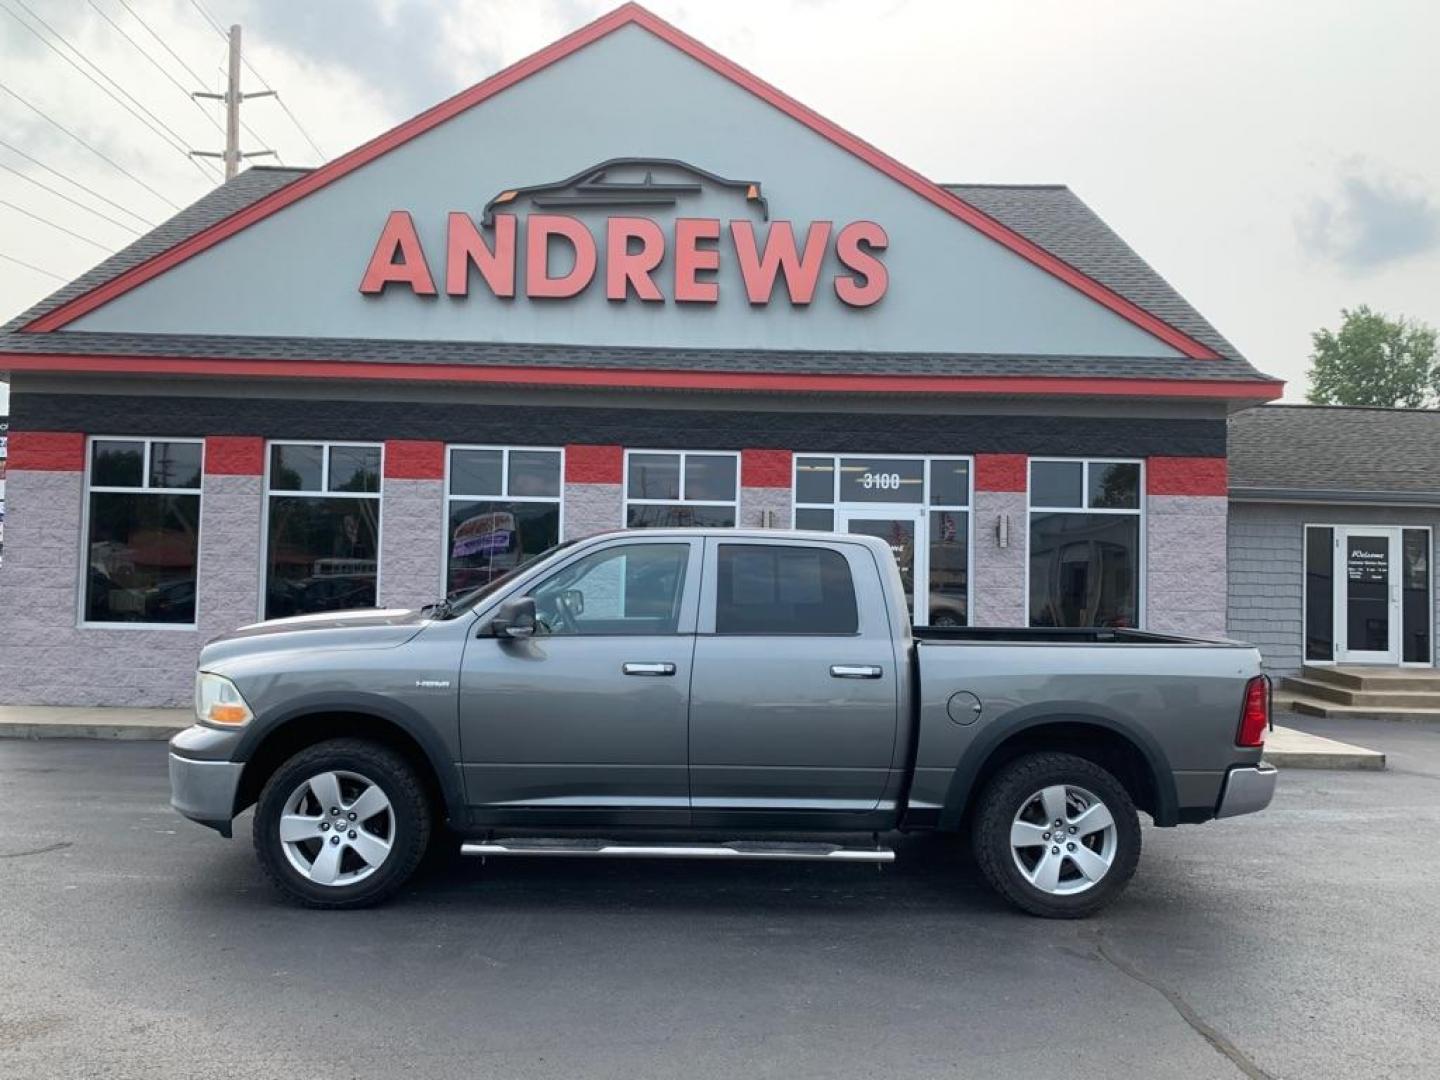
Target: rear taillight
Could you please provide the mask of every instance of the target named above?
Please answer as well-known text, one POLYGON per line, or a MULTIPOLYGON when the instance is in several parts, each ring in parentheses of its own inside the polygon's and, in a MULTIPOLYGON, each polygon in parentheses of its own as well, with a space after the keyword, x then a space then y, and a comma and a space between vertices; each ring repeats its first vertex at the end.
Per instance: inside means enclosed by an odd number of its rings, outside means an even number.
POLYGON ((1266 732, 1270 725, 1270 681, 1267 675, 1259 675, 1249 680, 1246 685, 1242 710, 1236 738, 1237 745, 1243 747, 1263 747, 1266 732))

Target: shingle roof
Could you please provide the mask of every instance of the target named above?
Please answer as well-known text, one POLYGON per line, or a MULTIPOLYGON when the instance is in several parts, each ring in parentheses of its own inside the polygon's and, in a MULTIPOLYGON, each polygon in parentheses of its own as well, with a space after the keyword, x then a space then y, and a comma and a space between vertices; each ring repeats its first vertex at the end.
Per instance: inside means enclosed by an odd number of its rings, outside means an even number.
POLYGON ((1090 276, 1219 352, 1219 360, 1048 355, 1038 356, 974 354, 663 348, 582 347, 558 345, 265 337, 259 336, 113 334, 80 332, 21 334, 16 329, 306 174, 305 169, 254 166, 0 328, 0 353, 311 359, 487 365, 564 366, 789 373, 1064 376, 1191 380, 1270 381, 1251 365, 1067 188, 1052 186, 947 185, 962 198, 1090 276))
POLYGON ((1241 412, 1229 418, 1229 480, 1232 496, 1252 499, 1297 497, 1307 492, 1322 497, 1359 501, 1366 495, 1389 497, 1395 501, 1440 501, 1440 411, 1329 406, 1273 405, 1241 412))

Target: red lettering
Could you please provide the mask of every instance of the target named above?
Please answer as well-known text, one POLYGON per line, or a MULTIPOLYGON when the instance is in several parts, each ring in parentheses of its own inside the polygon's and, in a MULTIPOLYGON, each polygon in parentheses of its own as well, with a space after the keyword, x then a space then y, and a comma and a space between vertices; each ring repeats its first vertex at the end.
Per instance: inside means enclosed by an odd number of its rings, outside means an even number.
POLYGON ((508 298, 515 296, 515 260, 516 220, 513 215, 496 215, 494 219, 494 248, 488 246, 470 215, 463 212, 451 212, 448 218, 446 292, 452 296, 468 296, 470 266, 473 262, 494 296, 508 298))
POLYGON ((606 258, 606 293, 608 300, 627 300, 629 287, 633 287, 636 295, 643 301, 663 301, 663 296, 650 275, 664 258, 665 242, 663 232, 653 220, 639 218, 613 217, 607 223, 606 258), (632 239, 640 240, 640 250, 631 252, 629 244, 632 239))
POLYGON ((731 232, 748 298, 751 304, 762 305, 770 301, 777 273, 783 271, 790 300, 793 305, 808 305, 812 300, 830 236, 831 223, 827 221, 813 222, 809 228, 803 256, 797 250, 793 228, 788 221, 776 221, 769 226, 763 254, 758 254, 753 223, 746 220, 731 221, 731 232))
POLYGON ((397 210, 389 214, 360 284, 362 294, 381 294, 388 283, 409 285, 415 295, 434 296, 437 291, 425 258, 410 212, 397 210))
POLYGON ((836 293, 840 300, 850 306, 863 307, 874 304, 884 296, 888 287, 888 270, 873 252, 882 251, 888 247, 888 235, 879 224, 867 221, 857 221, 846 225, 837 236, 836 253, 840 262, 855 274, 837 276, 834 283, 836 293))
POLYGON ((712 281, 698 281, 697 273, 719 270, 719 247, 701 249, 698 245, 701 240, 718 241, 720 234, 720 222, 716 219, 700 219, 680 218, 675 221, 675 301, 680 302, 717 303, 719 293, 718 283, 712 281))
POLYGON ((527 220, 526 271, 526 296, 534 298, 569 298, 582 292, 594 277, 597 261, 595 242, 588 228, 577 219, 562 215, 530 215, 527 220), (551 277, 549 273, 549 244, 551 236, 560 237, 569 242, 574 252, 573 267, 561 277, 551 277))

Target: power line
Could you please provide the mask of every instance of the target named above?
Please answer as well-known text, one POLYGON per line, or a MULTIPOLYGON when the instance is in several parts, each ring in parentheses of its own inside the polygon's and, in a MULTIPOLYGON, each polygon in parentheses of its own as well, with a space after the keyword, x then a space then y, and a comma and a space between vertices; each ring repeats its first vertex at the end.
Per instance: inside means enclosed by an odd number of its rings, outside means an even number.
POLYGON ((65 201, 137 236, 141 235, 140 231, 129 225, 92 208, 64 193, 7 164, 0 162, 0 169, 7 171, 65 201))
POLYGON ((190 90, 181 83, 162 65, 141 46, 93 0, 88 0, 89 5, 137 51, 178 89, 182 92, 188 101, 198 109, 207 121, 218 130, 223 130, 216 120, 190 96, 190 90))
POLYGON ((69 279, 4 253, 0 251, 0 258, 17 265, 35 272, 52 278, 63 283, 68 281, 69 279))
POLYGON ((38 167, 122 212, 126 213, 153 228, 157 223, 94 190, 55 169, 10 143, 0 138, 0 146, 25 159, 38 167))
MULTIPOLYGON (((121 5, 170 56, 182 67, 193 82, 194 87, 204 87, 208 82, 194 70, 149 24, 131 5, 128 0, 117 0, 121 5)), ((266 140, 260 137, 243 119, 240 126, 252 139, 263 144, 266 140)), ((221 125, 206 113, 207 117, 216 128, 223 131, 221 125)), ((188 97, 191 93, 182 86, 188 97)), ((92 7, 96 0, 90 0, 92 7)), ((277 152, 277 161, 281 160, 277 152)))
POLYGON ((0 198, 0 206, 4 206, 69 235, 83 242, 113 254, 114 249, 54 222, 42 216, 10 202, 0 198))
POLYGON ((213 182, 214 177, 189 156, 189 149, 183 137, 147 108, 36 13, 22 0, 15 0, 24 11, 129 100, 134 103, 134 108, 69 56, 7 6, 0 6, 12 18, 156 135, 192 163, 206 180, 213 182))
MULTIPOLYGON (((319 157, 322 163, 326 158, 325 153, 290 109, 281 95, 279 95, 247 58, 242 57, 242 62, 265 90, 273 92, 277 103, 319 157)), ((191 0, 192 5, 220 37, 228 39, 228 35, 218 22, 208 13, 199 0, 191 0)))
POLYGON ((216 20, 209 14, 198 0, 191 0, 192 5, 217 33, 222 37, 226 37, 226 32, 216 20))
POLYGON ((127 169, 52 118, 0 81, 0 90, 8 94, 52 125, 96 155, 175 210, 180 210, 179 205, 142 180, 127 169))

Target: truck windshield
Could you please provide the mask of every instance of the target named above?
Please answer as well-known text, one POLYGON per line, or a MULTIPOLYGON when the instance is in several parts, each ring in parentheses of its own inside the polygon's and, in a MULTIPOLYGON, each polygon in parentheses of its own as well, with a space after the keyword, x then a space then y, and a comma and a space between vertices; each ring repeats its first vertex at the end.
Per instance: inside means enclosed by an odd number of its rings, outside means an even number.
POLYGON ((455 597, 444 604, 442 618, 451 618, 471 608, 505 586, 514 579, 534 566, 573 545, 577 540, 569 540, 553 546, 521 562, 506 572, 477 588, 455 597))

